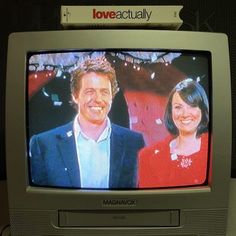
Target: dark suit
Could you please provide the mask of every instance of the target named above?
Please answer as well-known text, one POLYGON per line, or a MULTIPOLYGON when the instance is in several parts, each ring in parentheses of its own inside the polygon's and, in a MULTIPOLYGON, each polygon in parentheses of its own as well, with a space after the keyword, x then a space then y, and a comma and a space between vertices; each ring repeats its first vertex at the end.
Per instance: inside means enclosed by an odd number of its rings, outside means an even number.
MULTIPOLYGON (((32 136, 30 143, 30 157, 31 179, 33 184, 43 186, 51 186, 79 188, 80 186, 80 178, 79 167, 77 157, 75 140, 73 130, 73 122, 43 133, 32 136)), ((133 188, 137 187, 137 153, 144 145, 144 141, 142 135, 136 132, 134 132, 126 128, 112 124, 111 127, 110 154, 109 188, 133 188)))

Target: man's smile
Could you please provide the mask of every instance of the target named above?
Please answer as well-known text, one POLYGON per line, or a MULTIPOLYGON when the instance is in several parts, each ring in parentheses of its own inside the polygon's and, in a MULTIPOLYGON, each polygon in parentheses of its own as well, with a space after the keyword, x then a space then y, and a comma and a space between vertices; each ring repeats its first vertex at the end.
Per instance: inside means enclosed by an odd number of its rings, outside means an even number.
POLYGON ((103 107, 99 106, 90 106, 90 108, 89 106, 90 110, 95 111, 102 111, 103 109, 103 107))

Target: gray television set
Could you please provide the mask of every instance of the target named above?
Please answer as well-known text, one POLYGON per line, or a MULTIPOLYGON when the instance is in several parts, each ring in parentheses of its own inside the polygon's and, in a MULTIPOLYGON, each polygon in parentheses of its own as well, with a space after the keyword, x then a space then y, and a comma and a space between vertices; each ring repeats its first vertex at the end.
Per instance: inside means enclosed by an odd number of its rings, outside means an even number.
MULTIPOLYGON (((131 236, 158 235, 187 236, 226 235, 231 158, 231 92, 228 39, 224 33, 195 32, 143 29, 135 30, 112 29, 84 30, 72 30, 33 32, 16 32, 9 35, 6 83, 6 148, 7 178, 11 231, 11 235, 38 235, 42 236, 71 235, 93 235, 114 236, 127 235, 131 236), (120 89, 114 98, 109 117, 112 122, 142 134, 146 148, 163 141, 169 134, 164 121, 168 97, 175 86, 183 80, 190 80, 202 85, 209 103, 207 131, 208 130, 205 165, 199 168, 205 177, 200 181, 179 183, 174 181, 168 184, 149 183, 147 178, 142 186, 141 181, 150 173, 148 168, 142 177, 138 177, 142 168, 138 153, 135 164, 137 182, 135 186, 120 185, 94 188, 89 186, 70 185, 63 182, 41 181, 48 178, 47 171, 51 168, 52 174, 58 166, 46 165, 43 149, 38 158, 45 163, 44 170, 38 180, 34 178, 43 167, 33 161, 30 146, 31 138, 40 133, 44 133, 73 119, 76 113, 71 104, 70 85, 71 75, 78 65, 88 58, 95 58, 101 56, 107 59, 115 70, 120 89)), ((171 169, 163 168, 154 174, 172 174, 171 169)), ((181 163, 182 167, 191 168, 192 159, 181 163)), ((67 176, 68 168, 63 169, 63 176, 67 176)), ((118 167, 119 166, 113 166, 113 175, 118 167)), ((145 159, 151 154, 147 151, 145 159)), ((160 151, 155 149, 155 155, 160 151)), ((67 135, 73 136, 73 132, 67 135)), ((71 158, 68 153, 67 159, 71 158)))

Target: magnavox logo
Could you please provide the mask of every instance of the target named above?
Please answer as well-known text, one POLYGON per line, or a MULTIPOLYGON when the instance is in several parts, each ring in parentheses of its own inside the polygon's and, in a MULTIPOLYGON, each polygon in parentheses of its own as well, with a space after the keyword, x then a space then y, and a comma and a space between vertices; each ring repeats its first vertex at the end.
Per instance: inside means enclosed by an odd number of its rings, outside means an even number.
POLYGON ((121 11, 119 10, 116 11, 112 10, 111 11, 107 10, 101 10, 93 9, 92 12, 92 18, 95 19, 114 19, 123 20, 139 19, 149 21, 151 17, 152 13, 152 11, 148 11, 147 9, 137 10, 131 10, 129 9, 121 11))
POLYGON ((103 206, 136 206, 137 204, 137 200, 131 199, 127 200, 129 199, 104 199, 102 203, 103 206))

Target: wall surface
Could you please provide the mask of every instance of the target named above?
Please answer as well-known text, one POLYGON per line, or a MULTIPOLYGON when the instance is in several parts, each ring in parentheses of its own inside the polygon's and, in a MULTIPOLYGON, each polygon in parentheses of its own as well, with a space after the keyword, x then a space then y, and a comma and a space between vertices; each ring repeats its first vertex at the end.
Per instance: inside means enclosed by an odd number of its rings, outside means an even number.
POLYGON ((2 236, 1 232, 3 231, 5 227, 9 225, 9 217, 8 208, 7 191, 7 186, 6 181, 0 181, 0 235, 2 236))

